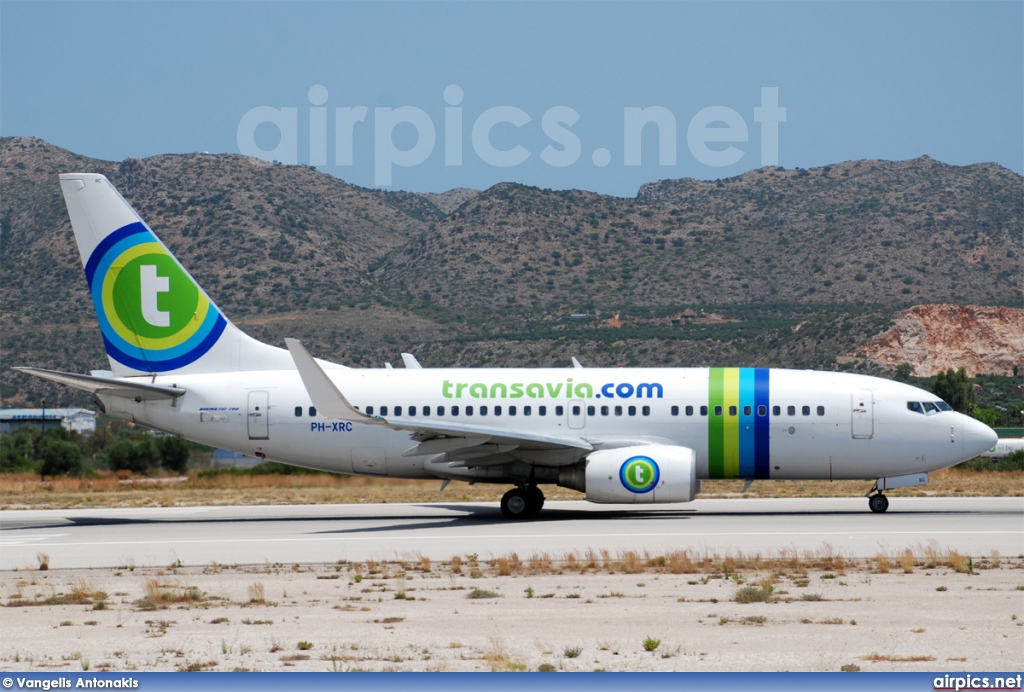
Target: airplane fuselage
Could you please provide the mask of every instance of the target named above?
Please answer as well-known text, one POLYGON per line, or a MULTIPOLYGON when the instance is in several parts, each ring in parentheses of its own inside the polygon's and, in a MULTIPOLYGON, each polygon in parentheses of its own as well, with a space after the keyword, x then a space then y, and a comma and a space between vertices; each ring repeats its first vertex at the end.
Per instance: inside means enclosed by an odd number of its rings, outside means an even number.
MULTIPOLYGON (((908 385, 872 377, 844 373, 742 368, 661 368, 657 369, 459 369, 329 370, 329 375, 355 406, 372 415, 456 423, 471 431, 474 426, 580 439, 599 449, 653 443, 684 446, 696 451, 697 478, 866 479, 932 471, 965 459, 963 416, 949 410, 927 415, 908 409, 908 402, 936 401, 936 396, 908 385)), ((188 393, 178 399, 137 402, 116 396, 105 402, 108 412, 212 446, 305 467, 342 473, 414 478, 513 480, 524 471, 512 470, 528 458, 493 466, 455 466, 430 454, 403 455, 416 446, 407 432, 358 422, 330 420, 318 415, 296 370, 278 370, 196 375, 160 376, 146 381, 183 388, 188 393)), ((562 465, 573 464, 585 455, 564 453, 562 465)))

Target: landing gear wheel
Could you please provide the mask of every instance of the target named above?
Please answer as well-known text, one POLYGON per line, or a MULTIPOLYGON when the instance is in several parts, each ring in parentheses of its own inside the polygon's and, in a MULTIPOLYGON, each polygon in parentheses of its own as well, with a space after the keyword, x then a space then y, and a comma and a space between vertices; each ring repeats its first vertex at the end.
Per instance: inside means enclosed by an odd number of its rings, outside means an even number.
POLYGON ((530 516, 538 514, 544 506, 545 498, 543 492, 536 486, 528 486, 525 490, 528 506, 528 512, 530 516))
POLYGON ((888 498, 880 493, 873 496, 869 497, 869 507, 872 512, 877 513, 883 513, 888 509, 889 503, 888 498))
POLYGON ((509 519, 523 519, 530 516, 530 505, 529 496, 525 490, 518 488, 513 488, 505 493, 502 498, 500 505, 502 514, 509 519))

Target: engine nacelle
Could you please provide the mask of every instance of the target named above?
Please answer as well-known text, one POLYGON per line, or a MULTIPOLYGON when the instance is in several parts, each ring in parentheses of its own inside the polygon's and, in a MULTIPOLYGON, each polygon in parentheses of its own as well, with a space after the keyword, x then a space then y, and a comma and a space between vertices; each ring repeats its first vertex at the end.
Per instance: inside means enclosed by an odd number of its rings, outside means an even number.
POLYGON ((597 503, 617 503, 634 504, 657 503, 677 503, 693 501, 700 487, 696 477, 696 452, 690 448, 668 445, 647 445, 597 451, 590 454, 585 462, 585 500, 597 503))

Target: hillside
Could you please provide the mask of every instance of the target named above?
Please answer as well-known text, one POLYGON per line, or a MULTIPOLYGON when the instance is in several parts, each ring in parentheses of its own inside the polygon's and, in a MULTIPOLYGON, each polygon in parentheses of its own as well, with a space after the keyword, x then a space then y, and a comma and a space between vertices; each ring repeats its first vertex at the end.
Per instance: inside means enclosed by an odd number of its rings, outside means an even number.
POLYGON ((916 377, 930 377, 946 369, 963 367, 970 377, 980 373, 989 374, 1012 375, 1015 367, 1024 368, 1024 310, 1000 307, 937 305, 919 305, 896 317, 892 328, 858 349, 855 354, 886 368, 893 369, 902 363, 910 363, 916 377))
MULTIPOLYGON (((274 165, 239 155, 168 155, 116 163, 87 159, 34 138, 0 139, 0 359, 0 393, 6 406, 22 402, 83 403, 82 397, 9 372, 8 365, 36 365, 80 372, 107 365, 57 181, 58 172, 92 169, 109 177, 234 321, 256 337, 278 344, 286 335, 301 338, 319 355, 354 365, 379 365, 408 349, 429 365, 566 365, 573 354, 589 365, 695 365, 732 364, 826 367, 889 327, 893 316, 919 302, 1019 307, 1022 297, 1020 230, 1024 223, 1024 179, 991 163, 955 168, 926 158, 902 162, 856 161, 808 171, 769 168, 721 181, 677 180, 645 185, 632 200, 579 191, 550 191, 510 184, 431 195, 361 189, 307 167, 274 165), (719 321, 680 318, 704 310, 722 315, 719 321), (621 327, 605 323, 618 313, 621 327)), ((884 368, 859 361, 841 367, 884 368)))
POLYGON ((858 161, 806 171, 766 168, 721 181, 676 180, 645 185, 634 200, 577 191, 552 191, 507 184, 488 189, 433 225, 417 242, 392 255, 381 271, 382 282, 424 300, 450 307, 557 312, 613 311, 622 307, 673 308, 681 305, 862 303, 897 306, 936 302, 1018 306, 1021 300, 1021 221, 1024 216, 1024 188, 1021 177, 992 163, 956 168, 926 158, 902 162, 858 161))

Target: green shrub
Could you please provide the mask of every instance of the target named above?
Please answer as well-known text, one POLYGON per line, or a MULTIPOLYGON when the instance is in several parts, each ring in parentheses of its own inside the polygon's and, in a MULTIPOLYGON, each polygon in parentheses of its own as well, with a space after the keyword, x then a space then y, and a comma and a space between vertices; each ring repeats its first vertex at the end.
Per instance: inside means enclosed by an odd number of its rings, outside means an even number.
POLYGON ((39 458, 41 462, 39 472, 43 476, 52 476, 62 475, 80 477, 88 472, 81 449, 77 445, 51 436, 42 437, 39 448, 39 458))

